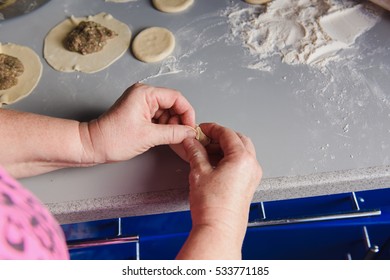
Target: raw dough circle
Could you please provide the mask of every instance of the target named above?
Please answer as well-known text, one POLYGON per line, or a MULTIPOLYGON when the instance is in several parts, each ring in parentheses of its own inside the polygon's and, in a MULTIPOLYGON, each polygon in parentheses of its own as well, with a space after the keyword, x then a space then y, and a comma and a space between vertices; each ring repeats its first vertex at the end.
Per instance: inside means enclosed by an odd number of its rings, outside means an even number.
POLYGON ((82 18, 71 17, 62 22, 52 29, 45 38, 44 49, 44 56, 47 62, 56 70, 64 72, 71 72, 78 71, 88 73, 95 73, 108 67, 122 56, 126 52, 129 47, 131 38, 131 32, 129 28, 126 24, 115 19, 109 14, 101 13, 94 16, 90 16, 82 18), (107 43, 101 51, 91 54, 85 55, 67 50, 63 45, 63 41, 67 34, 78 25, 82 21, 93 21, 99 23, 103 26, 110 29, 118 34, 118 36, 108 40, 107 43))
POLYGON ((272 0, 243 0, 246 2, 250 4, 265 4, 271 1, 272 0))
POLYGON ((189 8, 194 2, 194 0, 153 0, 153 4, 155 8, 163 12, 172 13, 176 13, 181 12, 189 8))
POLYGON ((167 29, 160 27, 152 27, 144 30, 139 33, 135 38, 132 45, 132 51, 136 58, 144 62, 157 62, 162 60, 171 54, 174 49, 175 45, 175 38, 173 34, 167 29))
POLYGON ((24 72, 18 77, 18 81, 16 85, 8 89, 4 90, 0 90, 0 108, 2 104, 11 104, 29 95, 34 89, 37 85, 42 75, 42 64, 38 55, 31 49, 27 47, 13 44, 0 45, 0 53, 15 57, 17 57, 22 63, 24 67, 24 72))

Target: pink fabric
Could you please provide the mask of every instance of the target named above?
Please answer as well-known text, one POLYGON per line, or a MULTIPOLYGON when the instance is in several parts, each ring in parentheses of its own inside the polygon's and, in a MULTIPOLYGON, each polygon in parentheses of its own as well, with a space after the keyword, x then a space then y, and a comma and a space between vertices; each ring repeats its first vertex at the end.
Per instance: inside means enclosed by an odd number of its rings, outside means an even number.
POLYGON ((47 209, 43 205, 31 192, 24 188, 16 181, 6 174, 4 170, 0 168, 0 259, 69 259, 69 255, 63 233, 61 228, 57 222, 47 209))

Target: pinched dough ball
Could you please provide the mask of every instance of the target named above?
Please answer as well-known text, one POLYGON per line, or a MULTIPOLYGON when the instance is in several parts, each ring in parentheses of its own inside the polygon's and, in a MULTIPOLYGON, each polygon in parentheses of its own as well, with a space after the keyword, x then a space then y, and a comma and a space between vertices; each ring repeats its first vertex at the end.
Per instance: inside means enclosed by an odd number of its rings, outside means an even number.
POLYGON ((211 140, 208 136, 204 134, 204 133, 198 125, 195 129, 196 129, 197 134, 196 135, 196 139, 204 146, 208 146, 206 145, 210 144, 211 140))

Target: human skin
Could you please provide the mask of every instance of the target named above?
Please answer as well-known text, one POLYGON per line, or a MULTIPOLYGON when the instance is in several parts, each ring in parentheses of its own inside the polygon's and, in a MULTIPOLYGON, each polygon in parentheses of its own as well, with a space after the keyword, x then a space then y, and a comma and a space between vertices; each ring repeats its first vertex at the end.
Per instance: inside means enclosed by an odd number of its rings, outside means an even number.
POLYGON ((384 8, 385 9, 390 11, 390 0, 369 0, 372 2, 384 8))
POLYGON ((257 160, 254 146, 249 138, 230 129, 216 124, 201 124, 201 129, 213 141, 205 148, 195 138, 195 112, 188 102, 179 92, 169 89, 157 88, 139 84, 135 84, 127 90, 108 111, 90 122, 80 122, 9 110, 0 109, 0 120, 2 124, 0 130, 0 163, 16 177, 26 177, 65 167, 90 166, 95 164, 120 161, 132 158, 158 145, 167 144, 182 148, 182 157, 190 163, 189 183, 190 187, 190 207, 193 227, 187 240, 178 255, 176 259, 240 259, 242 245, 246 230, 250 203, 262 176, 262 170, 257 160))
POLYGON ((255 191, 261 180, 262 170, 257 160, 254 145, 248 137, 236 133, 232 130, 216 124, 201 124, 202 131, 213 140, 209 151, 196 140, 192 139, 185 139, 182 144, 186 154, 186 158, 189 162, 191 167, 189 176, 190 190, 190 206, 192 221, 192 229, 188 238, 177 256, 177 259, 241 259, 241 249, 247 226, 249 207, 255 191), (215 146, 219 146, 219 155, 224 155, 214 163, 212 158, 218 150, 215 146))
POLYGON ((0 109, 0 164, 13 176, 17 178, 32 176, 67 167, 82 167, 105 163, 121 161, 130 159, 157 145, 181 143, 186 137, 195 138, 196 134, 193 129, 195 125, 195 113, 192 107, 184 97, 177 91, 170 89, 153 87, 142 84, 135 84, 124 92, 112 107, 98 118, 87 122, 56 118, 35 114, 4 109, 0 109))

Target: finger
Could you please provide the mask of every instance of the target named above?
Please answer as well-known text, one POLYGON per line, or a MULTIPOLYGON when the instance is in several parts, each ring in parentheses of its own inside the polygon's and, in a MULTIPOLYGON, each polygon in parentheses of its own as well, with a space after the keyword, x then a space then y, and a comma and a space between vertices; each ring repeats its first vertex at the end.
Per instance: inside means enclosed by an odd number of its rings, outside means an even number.
POLYGON ((161 109, 157 110, 153 118, 153 119, 157 119, 159 120, 158 123, 163 124, 182 124, 181 121, 180 116, 175 114, 173 111, 164 109, 161 109))
POLYGON ((166 110, 162 111, 158 110, 160 111, 158 112, 160 116, 158 118, 157 116, 157 112, 155 118, 159 119, 158 120, 158 123, 161 124, 168 124, 171 117, 169 112, 166 110))
POLYGON ((186 153, 186 157, 190 164, 191 169, 193 174, 197 174, 211 171, 212 167, 209 161, 207 153, 205 149, 199 142, 194 139, 185 139, 183 142, 183 147, 186 153))
POLYGON ((222 151, 225 156, 236 153, 243 153, 246 149, 242 141, 235 131, 229 128, 224 127, 214 123, 207 123, 199 125, 203 131, 207 136, 211 138, 214 143, 218 143, 222 151))
POLYGON ((166 145, 177 144, 182 143, 184 139, 189 138, 196 138, 196 133, 191 127, 184 125, 157 124, 150 124, 153 126, 149 129, 150 133, 149 136, 151 142, 153 146, 162 145, 166 145))
POLYGON ((189 161, 187 157, 186 151, 185 151, 182 143, 180 144, 174 144, 170 145, 170 148, 182 159, 187 162, 189 162, 189 161))
POLYGON ((256 157, 256 152, 255 147, 253 143, 249 137, 240 133, 237 133, 237 134, 240 138, 244 145, 247 151, 251 154, 256 157))
POLYGON ((161 116, 166 110, 159 109, 157 110, 156 111, 152 117, 154 119, 159 119, 161 116))
POLYGON ((179 116, 177 115, 171 116, 173 115, 169 115, 169 120, 166 122, 169 124, 182 124, 179 116))
POLYGON ((164 88, 151 88, 150 93, 150 97, 147 101, 150 108, 169 109, 179 115, 182 123, 191 126, 195 127, 195 113, 193 108, 184 96, 179 92, 175 90, 164 88))
POLYGON ((220 145, 217 143, 211 143, 209 144, 205 147, 209 155, 210 154, 223 155, 223 151, 221 149, 220 145))

